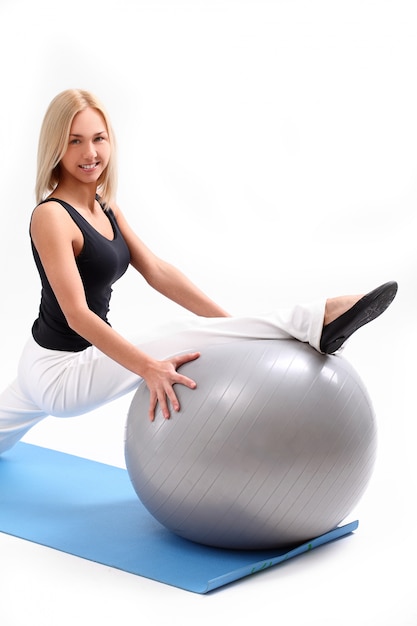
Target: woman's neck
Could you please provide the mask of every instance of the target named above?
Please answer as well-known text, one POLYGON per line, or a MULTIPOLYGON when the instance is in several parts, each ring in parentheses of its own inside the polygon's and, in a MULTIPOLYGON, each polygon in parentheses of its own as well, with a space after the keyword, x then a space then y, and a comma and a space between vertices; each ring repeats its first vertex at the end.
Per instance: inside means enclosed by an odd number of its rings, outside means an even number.
POLYGON ((51 195, 52 196, 66 201, 73 206, 77 208, 81 208, 92 211, 94 210, 97 190, 96 185, 84 185, 70 186, 65 184, 65 182, 60 182, 51 195))

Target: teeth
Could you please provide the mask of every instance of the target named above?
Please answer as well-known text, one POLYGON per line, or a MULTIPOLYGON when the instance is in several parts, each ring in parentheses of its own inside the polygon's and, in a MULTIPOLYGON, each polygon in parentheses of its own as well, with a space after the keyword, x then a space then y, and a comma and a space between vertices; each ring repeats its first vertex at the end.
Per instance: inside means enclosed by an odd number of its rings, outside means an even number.
POLYGON ((82 170, 83 169, 88 169, 86 170, 93 169, 95 166, 96 168, 97 163, 93 163, 95 164, 85 165, 81 165, 82 170))

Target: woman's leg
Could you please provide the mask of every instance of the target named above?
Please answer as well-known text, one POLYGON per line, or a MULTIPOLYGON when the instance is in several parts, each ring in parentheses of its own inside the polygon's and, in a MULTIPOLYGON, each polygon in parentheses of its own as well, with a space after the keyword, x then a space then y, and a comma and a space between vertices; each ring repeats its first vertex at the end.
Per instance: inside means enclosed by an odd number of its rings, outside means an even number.
MULTIPOLYGON (((46 350, 30 339, 25 349, 19 368, 20 384, 32 402, 48 414, 61 417, 68 417, 85 413, 136 389, 140 378, 111 359, 94 347, 75 353, 46 350)), ((325 303, 309 307, 296 307, 290 310, 261 317, 216 318, 212 319, 194 317, 167 325, 143 336, 135 342, 141 350, 158 359, 164 359, 179 353, 204 350, 207 345, 252 339, 283 339, 293 337, 319 347, 325 303)))
POLYGON ((30 400, 22 390, 18 381, 16 379, 4 392, 0 394, 0 454, 13 446, 24 436, 26 432, 46 416, 48 415, 43 411, 30 400))
MULTIPOLYGON (((32 427, 48 415, 67 417, 83 414, 136 389, 141 379, 93 347, 77 353, 48 350, 41 347, 31 337, 25 347, 19 364, 17 381, 0 395, 0 453, 13 446, 32 427)), ((143 336, 136 343, 141 349, 157 359, 163 359, 182 352, 201 351, 208 345, 251 339, 281 339, 293 337, 301 341, 308 342, 318 350, 323 325, 324 303, 306 307, 298 306, 289 310, 260 317, 217 318, 213 319, 194 317, 169 324, 143 336)))
POLYGON ((207 345, 232 342, 237 340, 264 339, 284 339, 293 338, 307 343, 320 352, 320 341, 322 333, 325 308, 325 301, 304 306, 300 305, 261 316, 241 316, 226 318, 208 318, 192 317, 169 323, 156 329, 145 337, 136 339, 135 344, 143 350, 156 358, 163 358, 186 351, 199 351, 207 345))
MULTIPOLYGON (((56 351, 43 349, 31 338, 26 345, 19 365, 18 380, 0 396, 0 453, 13 445, 35 424, 48 415, 67 417, 83 414, 134 390, 140 381, 138 376, 127 370, 92 346, 78 353, 56 351)), ((339 316, 331 320, 328 300, 306 306, 300 305, 264 316, 207 319, 195 317, 160 328, 152 335, 148 332, 135 343, 144 351, 158 359, 164 359, 179 353, 201 351, 208 345, 251 339, 278 339, 293 338, 307 343, 320 352, 330 352, 339 347, 353 332, 382 313, 395 296, 398 284, 391 282, 376 289, 363 297, 349 297, 350 301, 341 308, 350 307, 346 312, 333 313, 339 316), (323 332, 323 323, 327 317, 327 325, 323 332)))

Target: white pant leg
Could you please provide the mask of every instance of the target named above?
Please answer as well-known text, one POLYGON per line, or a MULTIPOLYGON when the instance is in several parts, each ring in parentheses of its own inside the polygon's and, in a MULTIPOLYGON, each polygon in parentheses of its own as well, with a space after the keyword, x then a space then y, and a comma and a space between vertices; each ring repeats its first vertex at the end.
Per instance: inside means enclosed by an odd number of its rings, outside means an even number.
POLYGON ((209 318, 193 317, 175 321, 156 328, 152 333, 147 332, 146 336, 135 341, 136 345, 156 358, 165 358, 171 355, 186 351, 200 351, 204 346, 246 339, 284 339, 293 338, 307 343, 320 352, 320 342, 323 326, 325 302, 318 302, 308 305, 298 305, 292 308, 272 312, 262 316, 242 316, 227 318, 209 318))
MULTIPOLYGON (((8 430, 23 435, 33 425, 47 415, 66 417, 83 414, 134 390, 138 385, 140 378, 111 359, 94 347, 76 353, 48 350, 41 347, 31 338, 26 345, 19 366, 18 378, 20 389, 19 401, 14 408, 10 403, 6 406, 0 401, 0 452, 8 430), (26 397, 26 406, 22 399, 26 397)), ((318 349, 322 330, 325 302, 302 306, 263 316, 224 318, 207 318, 193 317, 156 329, 152 335, 148 332, 135 343, 142 350, 155 358, 162 359, 182 352, 203 350, 205 346, 245 339, 275 339, 294 338, 307 343, 318 349)))
POLYGON ((10 448, 22 438, 26 432, 44 418, 48 415, 32 402, 28 398, 20 387, 18 380, 15 380, 0 396, 0 454, 10 448))

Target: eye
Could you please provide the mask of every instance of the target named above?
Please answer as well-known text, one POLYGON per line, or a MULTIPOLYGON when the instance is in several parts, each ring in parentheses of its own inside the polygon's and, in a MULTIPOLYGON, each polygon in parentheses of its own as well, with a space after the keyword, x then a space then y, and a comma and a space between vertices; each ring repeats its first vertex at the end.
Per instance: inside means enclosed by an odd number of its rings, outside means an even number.
POLYGON ((79 139, 73 139, 69 141, 70 145, 75 145, 81 142, 80 141, 79 139))
POLYGON ((99 143, 104 141, 105 139, 105 137, 103 136, 98 136, 94 139, 96 140, 94 141, 99 143))

